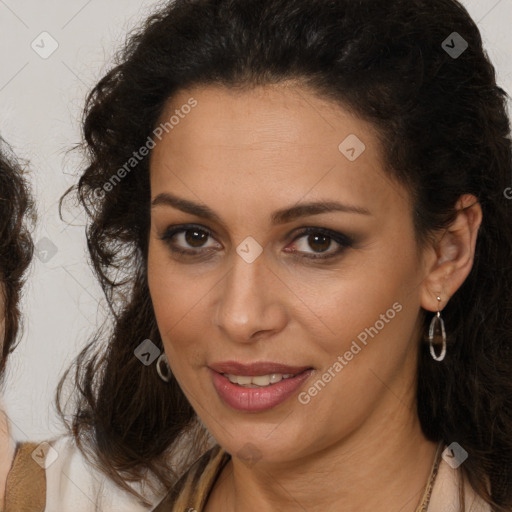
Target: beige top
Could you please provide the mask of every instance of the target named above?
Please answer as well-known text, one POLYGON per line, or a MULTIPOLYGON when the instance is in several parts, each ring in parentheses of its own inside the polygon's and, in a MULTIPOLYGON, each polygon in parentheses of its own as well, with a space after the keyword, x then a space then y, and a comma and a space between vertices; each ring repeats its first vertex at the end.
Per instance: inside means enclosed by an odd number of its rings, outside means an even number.
MULTIPOLYGON (((459 497, 459 489, 460 481, 463 477, 460 468, 454 469, 443 459, 442 459, 434 486, 428 510, 434 512, 460 512, 459 497)), ((464 489, 465 505, 465 512, 491 512, 491 507, 477 495, 467 481, 465 481, 464 489)))

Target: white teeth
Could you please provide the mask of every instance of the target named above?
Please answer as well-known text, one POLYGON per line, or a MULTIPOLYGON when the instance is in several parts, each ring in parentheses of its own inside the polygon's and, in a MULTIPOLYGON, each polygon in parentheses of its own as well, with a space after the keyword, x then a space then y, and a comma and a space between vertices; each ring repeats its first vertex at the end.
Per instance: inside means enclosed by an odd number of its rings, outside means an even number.
POLYGON ((237 384, 244 387, 264 387, 280 382, 281 380, 289 378, 295 376, 292 374, 284 374, 274 373, 274 374, 258 376, 239 376, 228 374, 224 374, 225 377, 229 379, 231 383, 237 384))

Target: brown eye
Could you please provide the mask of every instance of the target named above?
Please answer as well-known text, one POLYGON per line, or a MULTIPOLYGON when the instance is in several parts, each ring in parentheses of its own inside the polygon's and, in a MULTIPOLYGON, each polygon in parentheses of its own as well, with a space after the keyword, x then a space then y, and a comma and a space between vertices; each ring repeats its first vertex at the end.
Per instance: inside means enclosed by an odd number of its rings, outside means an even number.
POLYGON ((324 235, 308 235, 307 242, 310 247, 316 251, 320 252, 324 252, 328 250, 331 244, 332 240, 328 237, 324 235))
POLYGON ((205 244, 212 235, 208 230, 192 226, 180 226, 182 227, 171 228, 167 229, 165 233, 159 238, 164 241, 165 241, 172 251, 177 253, 191 256, 198 255, 206 251, 201 249, 209 250, 212 247, 205 247, 205 244))
POLYGON ((296 253, 303 253, 303 257, 311 259, 327 259, 341 254, 345 249, 353 246, 354 242, 352 239, 343 234, 322 228, 315 228, 311 227, 304 230, 293 240, 296 246, 296 241, 305 238, 304 243, 300 244, 301 250, 291 252, 296 253), (334 251, 327 252, 334 241, 340 247, 334 251), (313 250, 313 252, 307 251, 308 248, 313 250), (314 255, 325 253, 327 255, 314 255))
POLYGON ((189 229, 184 231, 185 235, 184 237, 187 244, 189 244, 193 247, 199 247, 204 244, 209 235, 205 232, 201 230, 193 229, 189 229))

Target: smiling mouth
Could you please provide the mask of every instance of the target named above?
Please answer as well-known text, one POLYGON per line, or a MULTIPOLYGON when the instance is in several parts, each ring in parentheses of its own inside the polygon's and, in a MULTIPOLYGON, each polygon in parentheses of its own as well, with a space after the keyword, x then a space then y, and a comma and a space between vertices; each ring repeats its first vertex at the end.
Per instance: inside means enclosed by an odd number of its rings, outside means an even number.
POLYGON ((225 365, 225 371, 229 365, 229 371, 220 372, 210 367, 212 383, 219 397, 227 405, 233 409, 247 413, 258 413, 271 409, 281 404, 297 393, 314 372, 312 367, 294 367, 272 364, 272 370, 277 368, 281 371, 269 371, 269 364, 265 363, 258 364, 242 366, 237 364, 225 365), (287 373, 281 372, 285 367, 287 373))

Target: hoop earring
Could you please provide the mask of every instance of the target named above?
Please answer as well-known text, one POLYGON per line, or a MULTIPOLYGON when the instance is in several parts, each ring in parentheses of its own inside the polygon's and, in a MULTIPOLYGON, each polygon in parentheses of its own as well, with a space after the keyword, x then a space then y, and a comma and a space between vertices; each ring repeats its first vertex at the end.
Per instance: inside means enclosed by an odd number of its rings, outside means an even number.
POLYGON ((171 380, 172 372, 167 359, 165 352, 163 352, 158 358, 156 362, 156 370, 161 380, 167 383, 171 380))
MULTIPOLYGON (((436 315, 432 318, 429 329, 429 337, 428 335, 431 357, 436 361, 443 361, 445 357, 446 353, 447 346, 446 341, 446 334, 444 322, 441 316, 438 303, 438 310, 436 315), (442 342, 442 347, 441 354, 437 356, 434 349, 434 345, 433 341, 436 336, 436 331, 438 334, 440 330, 441 334, 442 342)), ((440 303, 441 299, 439 296, 437 299, 440 303)))

